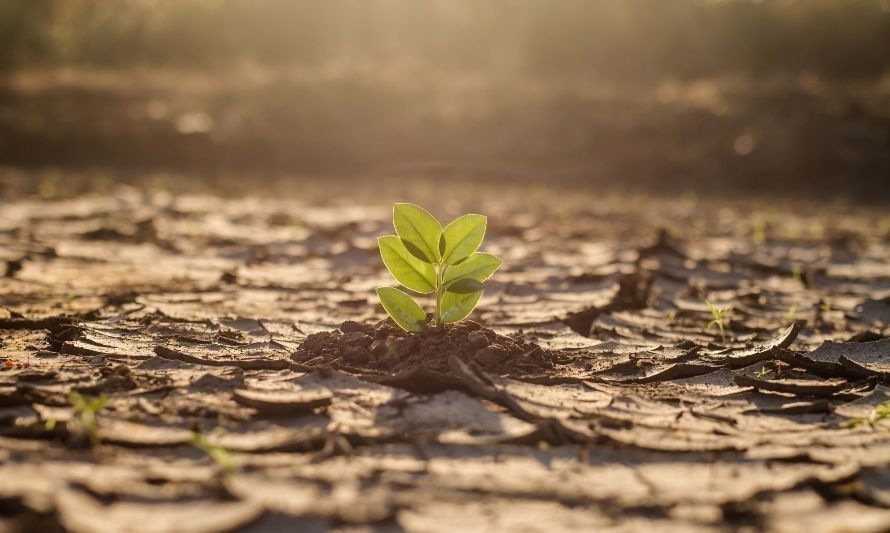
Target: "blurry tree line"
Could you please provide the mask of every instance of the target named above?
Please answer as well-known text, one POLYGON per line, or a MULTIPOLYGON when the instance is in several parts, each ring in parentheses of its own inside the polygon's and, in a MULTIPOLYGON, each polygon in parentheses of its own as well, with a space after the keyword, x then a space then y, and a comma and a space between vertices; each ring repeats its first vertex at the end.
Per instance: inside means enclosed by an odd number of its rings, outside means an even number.
POLYGON ((873 78, 890 71, 890 0, 269 0, 1 0, 0 5, 0 68, 8 70, 24 67, 71 65, 117 68, 136 66, 215 69, 243 60, 269 66, 316 66, 333 63, 367 66, 399 62, 459 70, 513 69, 543 76, 579 75, 638 78, 693 77, 735 73, 750 75, 808 72, 830 78, 873 78))

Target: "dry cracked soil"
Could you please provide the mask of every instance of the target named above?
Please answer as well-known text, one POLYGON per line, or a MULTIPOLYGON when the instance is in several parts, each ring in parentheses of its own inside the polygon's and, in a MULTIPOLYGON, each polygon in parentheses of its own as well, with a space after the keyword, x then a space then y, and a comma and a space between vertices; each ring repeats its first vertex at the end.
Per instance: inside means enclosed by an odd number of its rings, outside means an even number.
POLYGON ((49 200, 5 199, 0 211, 0 531, 561 531, 890 531, 890 218, 879 209, 834 203, 643 197, 508 188, 460 201, 415 195, 443 217, 473 210, 490 216, 485 249, 505 259, 469 322, 409 337, 386 320, 372 288, 392 283, 379 259, 375 237, 391 232, 388 203, 368 194, 325 204, 297 194, 293 199, 169 193, 133 188, 49 200), (706 301, 722 311, 719 328, 706 301), (77 402, 106 398, 93 410, 77 402))

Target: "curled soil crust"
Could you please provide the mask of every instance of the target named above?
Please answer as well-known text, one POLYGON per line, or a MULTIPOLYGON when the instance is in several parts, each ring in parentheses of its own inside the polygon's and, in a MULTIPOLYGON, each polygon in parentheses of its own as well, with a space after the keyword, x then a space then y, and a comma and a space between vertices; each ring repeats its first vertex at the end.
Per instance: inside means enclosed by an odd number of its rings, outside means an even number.
POLYGON ((367 372, 396 374, 419 367, 444 373, 449 373, 449 359, 453 355, 465 361, 470 361, 491 372, 504 374, 552 367, 552 352, 519 338, 503 336, 476 322, 468 320, 457 324, 429 328, 417 334, 405 332, 388 319, 375 323, 343 322, 337 330, 309 335, 299 347, 293 358, 299 363, 314 365, 329 365, 335 368, 360 370, 367 372))

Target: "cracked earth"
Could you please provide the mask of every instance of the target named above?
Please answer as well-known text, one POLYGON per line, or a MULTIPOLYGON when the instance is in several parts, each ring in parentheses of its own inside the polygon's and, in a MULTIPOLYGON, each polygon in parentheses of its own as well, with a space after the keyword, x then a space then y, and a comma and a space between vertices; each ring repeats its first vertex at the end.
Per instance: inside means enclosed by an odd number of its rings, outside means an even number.
POLYGON ((56 200, 6 199, 0 209, 0 400, 0 531, 329 531, 579 530, 624 531, 888 531, 890 525, 890 415, 890 305, 890 219, 879 209, 853 205, 681 198, 663 199, 508 188, 461 200, 416 191, 411 199, 359 194, 329 205, 296 194, 293 199, 230 198, 126 188, 56 200), (421 339, 403 335, 385 320, 373 287, 391 283, 376 250, 376 237, 390 232, 390 200, 415 200, 444 218, 476 210, 490 216, 484 249, 504 258, 470 321, 421 339), (92 430, 71 395, 108 398, 92 430), (717 328, 707 302, 726 311, 717 328))

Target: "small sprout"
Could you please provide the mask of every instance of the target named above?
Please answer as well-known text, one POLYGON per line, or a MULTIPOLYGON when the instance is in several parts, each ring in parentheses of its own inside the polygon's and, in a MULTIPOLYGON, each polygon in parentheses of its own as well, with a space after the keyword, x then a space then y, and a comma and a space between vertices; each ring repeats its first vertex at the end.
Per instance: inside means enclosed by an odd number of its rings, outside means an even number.
POLYGON ((43 178, 38 187, 38 193, 41 198, 47 200, 54 198, 58 192, 58 185, 54 178, 43 178))
MULTIPOLYGON (((422 294, 431 294, 435 296, 434 326, 461 321, 472 312, 483 292, 483 284, 501 265, 502 261, 494 255, 475 251, 482 244, 488 219, 483 215, 469 214, 461 216, 444 227, 429 212, 414 204, 396 203, 393 209, 393 219, 396 235, 383 236, 378 239, 382 260, 393 277, 407 289, 422 294)), ((393 287, 379 287, 376 291, 386 312, 403 330, 417 333, 426 327, 426 312, 406 293, 393 287)))
POLYGON ((811 222, 810 227, 810 232, 815 239, 821 239, 825 238, 825 227, 822 222, 816 220, 811 222))
POLYGON ((890 216, 882 216, 877 223, 877 227, 878 229, 877 234, 884 237, 890 237, 890 216))
POLYGON ((726 315, 733 309, 730 307, 722 308, 718 308, 709 301, 705 300, 712 317, 711 321, 707 323, 706 330, 709 330, 715 326, 719 331, 724 344, 726 339, 725 334, 725 327, 726 315))
POLYGON ((95 447, 99 441, 98 434, 97 415, 107 405, 108 397, 104 394, 94 397, 83 395, 73 390, 69 396, 69 400, 72 405, 74 412, 74 419, 81 430, 88 436, 91 445, 95 447))
POLYGON ((797 264, 793 264, 791 270, 792 278, 795 282, 803 284, 803 279, 801 267, 797 264))
POLYGON ((762 245, 766 243, 767 237, 767 226, 765 222, 761 220, 755 223, 752 232, 752 238, 755 244, 762 245))
POLYGON ((797 310, 797 304, 792 304, 788 311, 784 316, 783 321, 786 325, 790 324, 794 321, 797 310))
POLYGON ((890 399, 876 406, 867 418, 853 418, 846 423, 846 427, 854 427, 863 423, 867 423, 873 427, 882 420, 886 419, 890 419, 890 399))
POLYGON ((760 368, 758 372, 756 373, 756 377, 759 379, 763 379, 765 375, 769 373, 769 369, 768 371, 765 366, 760 368))
MULTIPOLYGON (((224 473, 230 473, 234 471, 235 467, 235 463, 232 455, 227 449, 220 445, 215 443, 199 432, 193 431, 188 441, 189 444, 207 454, 220 468, 224 473)), ((215 433, 222 433, 222 428, 216 428, 215 433)))

